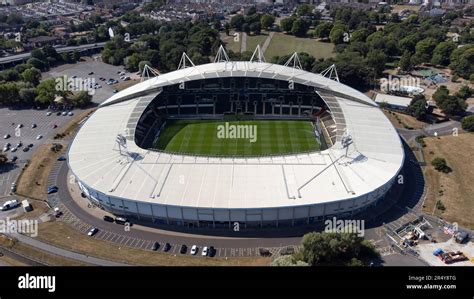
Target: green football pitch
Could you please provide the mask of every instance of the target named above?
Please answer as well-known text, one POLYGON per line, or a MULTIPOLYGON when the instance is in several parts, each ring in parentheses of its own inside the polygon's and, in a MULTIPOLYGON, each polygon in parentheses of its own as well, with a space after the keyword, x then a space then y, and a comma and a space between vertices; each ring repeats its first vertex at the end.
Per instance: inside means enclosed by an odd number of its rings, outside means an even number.
POLYGON ((320 150, 321 148, 314 134, 311 122, 307 121, 281 121, 277 120, 235 121, 191 120, 168 120, 153 148, 170 152, 199 155, 218 156, 256 156, 285 154, 320 150))

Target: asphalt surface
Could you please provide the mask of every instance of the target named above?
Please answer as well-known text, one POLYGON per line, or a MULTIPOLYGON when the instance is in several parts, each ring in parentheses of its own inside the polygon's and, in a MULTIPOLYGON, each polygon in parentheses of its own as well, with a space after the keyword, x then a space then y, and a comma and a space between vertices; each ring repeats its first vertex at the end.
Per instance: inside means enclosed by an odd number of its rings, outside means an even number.
POLYGON ((27 110, 21 109, 16 110, 7 108, 0 108, 0 140, 1 151, 7 142, 11 144, 10 149, 5 153, 10 161, 15 155, 19 159, 12 165, 0 166, 0 198, 7 197, 10 193, 11 184, 16 181, 21 169, 39 145, 47 142, 51 142, 53 137, 62 125, 70 121, 71 116, 58 116, 53 113, 49 116, 46 115, 47 111, 32 109, 27 110), (23 145, 14 152, 10 150, 20 142, 23 145), (34 144, 26 153, 22 150, 30 144, 34 144), (19 124, 23 124, 23 128, 16 129, 19 124), (36 139, 38 135, 44 136, 39 140, 36 139), (37 125, 36 129, 31 127, 33 123, 37 125), (59 127, 55 129, 52 127, 55 123, 59 127), (6 139, 4 137, 7 133, 11 136, 6 139))
POLYGON ((126 76, 132 76, 133 74, 125 71, 123 67, 108 64, 101 62, 99 56, 93 56, 98 60, 86 61, 71 65, 68 67, 60 66, 52 69, 45 74, 45 77, 54 77, 54 78, 66 76, 67 80, 71 79, 75 82, 83 82, 87 81, 100 84, 101 88, 96 89, 92 89, 93 103, 100 104, 113 95, 113 90, 115 89, 115 85, 107 85, 106 82, 110 79, 115 79, 120 82, 122 81, 118 72, 124 72, 126 76), (104 81, 99 80, 101 77, 107 79, 104 81), (93 72, 93 74, 89 73, 93 72))
MULTIPOLYGON (((75 50, 82 51, 86 50, 99 48, 103 48, 106 42, 98 42, 100 43, 92 44, 88 44, 77 46, 72 46, 56 48, 56 51, 59 53, 67 52, 71 52, 75 50)), ((0 57, 0 64, 10 63, 27 59, 31 56, 30 52, 26 52, 28 53, 24 53, 15 55, 0 57)))

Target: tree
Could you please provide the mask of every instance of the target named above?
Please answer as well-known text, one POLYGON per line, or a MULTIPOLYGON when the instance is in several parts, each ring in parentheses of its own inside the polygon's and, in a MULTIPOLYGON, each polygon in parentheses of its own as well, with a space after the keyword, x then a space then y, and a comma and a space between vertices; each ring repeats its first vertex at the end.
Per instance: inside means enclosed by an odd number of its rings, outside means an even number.
POLYGON ((335 45, 340 44, 344 42, 344 35, 345 31, 344 30, 340 28, 334 27, 331 31, 329 37, 332 43, 337 44, 335 45))
POLYGON ((426 105, 427 103, 425 98, 422 94, 421 96, 413 98, 410 104, 407 108, 407 112, 411 115, 419 120, 423 120, 426 117, 427 111, 426 105))
POLYGON ((456 74, 466 79, 470 79, 470 75, 474 74, 474 45, 465 45, 465 46, 455 49, 452 53, 450 57, 451 64, 450 62, 449 68, 453 70, 455 74, 456 74))
POLYGON ((259 35, 261 32, 261 27, 260 22, 253 22, 255 23, 251 23, 249 27, 250 31, 254 33, 255 35, 259 35))
POLYGON ((31 83, 34 86, 38 85, 41 78, 41 73, 38 69, 34 68, 31 68, 26 70, 21 73, 21 77, 23 81, 31 83))
POLYGON ((242 31, 242 26, 245 22, 245 20, 244 16, 238 14, 232 17, 230 22, 230 26, 238 31, 242 31))
POLYGON ((462 128, 467 131, 472 132, 474 132, 474 115, 471 115, 464 117, 461 122, 462 128))
POLYGON ((29 104, 33 104, 35 99, 37 95, 35 89, 36 88, 21 88, 19 91, 19 96, 22 102, 25 103, 29 104))
POLYGON ((435 48, 433 52, 433 55, 431 59, 431 63, 437 65, 441 65, 445 66, 449 65, 450 61, 450 56, 453 51, 457 48, 456 44, 452 42, 440 42, 435 48))
POLYGON ((309 23, 305 21, 306 20, 300 18, 294 21, 291 29, 291 33, 295 36, 298 37, 302 37, 306 36, 306 34, 309 28, 309 23))
POLYGON ((412 70, 413 68, 410 52, 406 50, 401 57, 400 61, 399 61, 398 65, 402 71, 407 72, 412 70))
POLYGON ((27 64, 31 65, 35 68, 41 70, 47 70, 48 66, 47 63, 37 58, 31 57, 33 58, 31 58, 27 60, 27 64))
POLYGON ((432 98, 437 102, 439 102, 443 100, 449 95, 449 91, 445 85, 442 85, 433 93, 432 98))
POLYGON ((331 23, 327 22, 324 22, 315 27, 315 31, 314 31, 316 36, 322 39, 326 39, 328 38, 330 33, 333 26, 331 23))
POLYGON ((314 8, 315 7, 309 4, 299 4, 296 9, 296 14, 299 16, 307 16, 312 15, 312 12, 314 8))
POLYGON ((73 104, 77 107, 84 107, 91 103, 92 101, 92 95, 91 95, 86 91, 81 91, 77 93, 71 98, 72 105, 73 104))
POLYGON ((273 15, 266 13, 267 14, 262 15, 260 19, 261 27, 261 28, 266 29, 270 28, 274 23, 275 22, 275 18, 273 15))
POLYGON ((465 100, 469 98, 473 95, 474 91, 474 89, 471 88, 467 85, 463 85, 455 95, 464 100, 465 100))
POLYGON ((304 235, 301 243, 302 247, 301 250, 293 255, 294 259, 303 261, 312 266, 323 265, 354 265, 354 258, 361 261, 378 257, 378 254, 371 244, 355 233, 325 233, 313 232, 304 235))
POLYGON ((292 29, 294 21, 295 23, 295 18, 293 17, 289 17, 282 19, 280 22, 280 26, 283 31, 290 32, 292 29))
POLYGON ((374 76, 378 76, 382 73, 385 68, 385 64, 387 63, 388 58, 386 54, 381 50, 374 49, 369 51, 366 58, 367 64, 370 67, 374 70, 374 76))
POLYGON ((0 83, 0 104, 10 104, 18 102, 19 96, 19 89, 16 83, 14 82, 8 82, 4 83, 0 83))
POLYGON ((449 91, 446 86, 442 85, 435 92, 432 97, 436 101, 437 105, 446 115, 451 116, 462 115, 466 111, 467 105, 464 99, 459 97, 459 95, 457 94, 453 96, 449 95, 449 91))
POLYGON ((420 57, 422 62, 429 62, 434 50, 438 43, 436 39, 432 38, 425 38, 417 43, 415 48, 416 50, 416 54, 420 57))
POLYGON ((36 92, 37 96, 36 95, 35 101, 40 104, 49 104, 53 103, 54 100, 56 95, 64 95, 65 91, 60 88, 57 88, 55 79, 49 79, 41 82, 39 84, 36 88, 36 92))

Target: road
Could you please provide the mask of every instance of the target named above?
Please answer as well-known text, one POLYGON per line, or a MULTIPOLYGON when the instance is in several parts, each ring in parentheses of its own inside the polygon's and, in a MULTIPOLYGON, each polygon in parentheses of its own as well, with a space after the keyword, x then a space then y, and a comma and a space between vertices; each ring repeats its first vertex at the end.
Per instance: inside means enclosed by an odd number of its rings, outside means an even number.
MULTIPOLYGON (((106 42, 101 42, 93 44, 88 44, 76 46, 70 46, 66 47, 56 48, 57 53, 71 52, 76 50, 79 51, 83 51, 93 49, 102 48, 104 47, 106 42)), ((25 60, 30 58, 30 52, 26 52, 28 53, 23 53, 4 57, 0 57, 0 64, 4 64, 18 61, 25 60)))
POLYGON ((51 245, 30 237, 16 233, 14 234, 8 234, 9 237, 12 237, 23 243, 44 251, 60 256, 71 259, 95 265, 106 266, 128 266, 127 264, 115 262, 97 258, 82 254, 70 251, 57 247, 51 245))
POLYGON ((421 135, 430 136, 435 136, 435 134, 438 136, 447 135, 451 135, 457 130, 458 133, 461 129, 461 125, 460 122, 451 120, 444 122, 436 124, 429 125, 422 129, 410 130, 401 128, 397 130, 399 133, 407 142, 421 135))

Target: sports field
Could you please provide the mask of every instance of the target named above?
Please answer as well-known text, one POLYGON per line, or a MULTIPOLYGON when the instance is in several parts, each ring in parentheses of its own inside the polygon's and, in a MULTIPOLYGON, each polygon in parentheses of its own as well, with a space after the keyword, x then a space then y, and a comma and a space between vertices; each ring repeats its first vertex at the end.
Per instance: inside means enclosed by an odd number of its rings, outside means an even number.
POLYGON ((249 121, 175 120, 168 120, 160 135, 154 147, 164 151, 199 155, 220 156, 253 156, 285 154, 320 150, 321 147, 314 134, 311 122, 307 121, 279 121, 275 120, 249 121))

